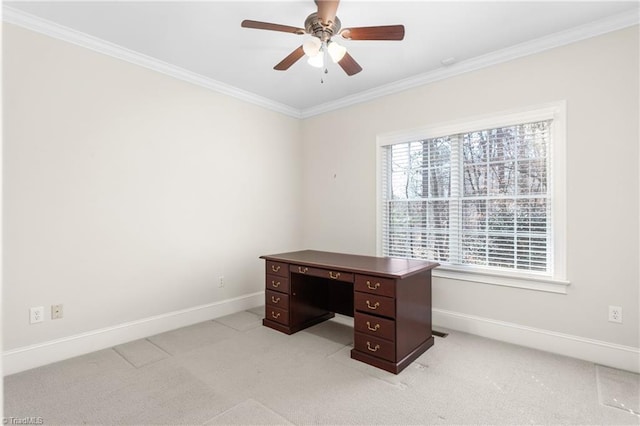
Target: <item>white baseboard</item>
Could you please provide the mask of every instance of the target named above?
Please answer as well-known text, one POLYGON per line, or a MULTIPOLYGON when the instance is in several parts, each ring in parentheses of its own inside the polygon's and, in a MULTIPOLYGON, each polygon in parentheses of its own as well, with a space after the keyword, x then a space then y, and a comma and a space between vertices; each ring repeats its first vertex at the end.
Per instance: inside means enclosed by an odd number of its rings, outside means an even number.
POLYGON ((632 347, 555 332, 466 314, 433 308, 433 326, 436 330, 441 327, 541 350, 588 361, 598 364, 633 372, 640 373, 640 348, 632 347))
MULTIPOLYGON (((2 374, 8 375, 142 338, 259 306, 264 303, 264 292, 258 292, 247 295, 138 320, 59 339, 19 348, 3 352, 2 374)), ((501 321, 434 308, 433 313, 434 329, 441 327, 576 358, 619 369, 640 373, 640 349, 632 347, 539 329, 501 321)))
POLYGON ((264 292, 258 292, 221 301, 167 313, 96 330, 50 341, 10 350, 3 352, 3 374, 8 375, 117 345, 197 323, 209 320, 259 306, 264 304, 264 292))

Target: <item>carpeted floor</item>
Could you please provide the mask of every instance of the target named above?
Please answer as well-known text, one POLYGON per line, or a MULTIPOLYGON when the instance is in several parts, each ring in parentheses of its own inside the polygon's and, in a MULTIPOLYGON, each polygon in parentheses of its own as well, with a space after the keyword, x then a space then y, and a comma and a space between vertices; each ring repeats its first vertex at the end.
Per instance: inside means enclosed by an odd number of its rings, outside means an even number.
POLYGON ((640 424, 640 380, 638 375, 556 355, 449 330, 446 338, 436 338, 435 345, 399 375, 394 375, 350 359, 352 339, 351 318, 341 317, 289 336, 261 326, 262 307, 180 329, 6 377, 4 384, 4 414, 7 419, 41 418, 44 424, 194 424, 221 425, 280 424, 576 424, 640 424))

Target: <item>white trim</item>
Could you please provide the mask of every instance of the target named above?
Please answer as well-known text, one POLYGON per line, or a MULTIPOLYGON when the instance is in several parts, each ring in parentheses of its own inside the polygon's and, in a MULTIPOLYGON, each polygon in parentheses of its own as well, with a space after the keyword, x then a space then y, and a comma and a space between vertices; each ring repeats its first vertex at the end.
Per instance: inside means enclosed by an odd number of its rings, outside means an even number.
POLYGON ((383 153, 380 134, 376 139, 376 212, 376 255, 381 257, 383 252, 382 241, 383 236, 382 229, 382 223, 383 219, 382 210, 382 199, 381 195, 382 187, 382 170, 383 166, 382 162, 383 158, 383 153))
POLYGON ((301 111, 302 118, 306 118, 369 101, 378 98, 466 73, 495 65, 526 56, 531 55, 617 30, 623 29, 638 24, 640 20, 637 11, 629 11, 553 34, 473 58, 459 62, 455 64, 384 85, 330 102, 308 108, 301 111))
POLYGON ((567 294, 567 287, 570 283, 564 280, 557 280, 546 278, 531 277, 525 276, 514 276, 506 274, 477 272, 477 270, 469 271, 457 270, 453 267, 443 265, 432 271, 433 278, 434 277, 494 285, 527 289, 562 294, 567 294))
POLYGON ((3 20, 8 23, 20 26, 43 34, 58 39, 122 60, 132 63, 195 85, 218 92, 295 118, 301 118, 300 110, 212 79, 115 44, 84 33, 35 16, 3 4, 3 20))
POLYGON ((7 5, 3 4, 2 17, 3 21, 16 25, 108 55, 173 77, 296 118, 306 118, 358 104, 465 73, 477 70, 579 41, 639 24, 640 20, 637 11, 626 12, 507 48, 418 75, 394 82, 333 101, 301 110, 234 87, 139 53, 75 30, 35 16, 7 5))
POLYGON ((619 369, 640 373, 640 348, 633 347, 556 332, 487 318, 434 308, 433 313, 433 323, 436 330, 440 327, 464 332, 480 336, 536 349, 583 360, 619 369))
POLYGON ((567 279, 567 230, 567 155, 567 109, 566 100, 557 103, 553 109, 553 120, 551 126, 551 137, 552 145, 550 149, 550 167, 552 175, 550 191, 552 195, 552 214, 553 225, 551 231, 551 254, 554 267, 554 279, 562 281, 567 279))
POLYGON ((550 149, 552 179, 551 196, 553 203, 551 237, 554 241, 551 245, 553 260, 553 276, 541 275, 515 271, 486 272, 468 265, 444 265, 433 272, 434 276, 452 279, 550 292, 555 293, 566 294, 569 283, 566 274, 566 226, 567 222, 566 205, 566 146, 567 142, 566 121, 566 100, 561 100, 537 105, 527 106, 470 117, 456 119, 452 121, 396 131, 377 135, 376 142, 376 162, 377 166, 376 189, 376 252, 378 256, 384 255, 382 249, 382 202, 381 198, 382 178, 382 151, 383 147, 395 144, 456 134, 484 129, 552 119, 552 142, 550 149))
POLYGON ((388 145, 426 138, 433 138, 447 136, 456 133, 463 133, 491 127, 501 127, 532 121, 539 121, 551 119, 557 120, 562 119, 562 115, 566 115, 566 100, 560 100, 541 104, 515 108, 507 110, 492 112, 480 115, 459 118, 446 122, 395 131, 377 135, 377 146, 380 147, 388 145))
POLYGON ((260 306, 264 303, 264 292, 262 291, 233 298, 141 319, 79 334, 10 350, 3 352, 3 374, 8 375, 95 351, 112 347, 116 345, 143 338, 178 328, 183 327, 260 306))

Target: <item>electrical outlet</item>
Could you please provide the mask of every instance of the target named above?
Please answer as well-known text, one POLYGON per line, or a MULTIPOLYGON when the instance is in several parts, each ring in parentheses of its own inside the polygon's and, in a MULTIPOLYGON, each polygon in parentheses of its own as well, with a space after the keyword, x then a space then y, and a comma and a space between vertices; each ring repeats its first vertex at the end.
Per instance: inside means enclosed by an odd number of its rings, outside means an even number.
POLYGON ((38 323, 43 321, 44 317, 44 307, 40 306, 41 307, 31 307, 30 310, 30 324, 38 323))
POLYGON ((57 305, 52 305, 51 308, 51 319, 59 319, 63 318, 63 307, 62 303, 57 305))
POLYGON ((608 321, 618 323, 622 323, 622 308, 618 306, 609 306, 609 310, 608 321))
POLYGON ((219 279, 219 283, 218 287, 221 288, 223 288, 225 285, 224 276, 220 276, 219 279))

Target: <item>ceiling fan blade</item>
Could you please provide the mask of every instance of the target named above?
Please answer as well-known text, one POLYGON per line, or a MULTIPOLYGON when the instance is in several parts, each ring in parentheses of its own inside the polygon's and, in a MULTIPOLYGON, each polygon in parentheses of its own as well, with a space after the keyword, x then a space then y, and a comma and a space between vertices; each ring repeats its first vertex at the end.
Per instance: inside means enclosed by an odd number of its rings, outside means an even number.
POLYGON ((356 27, 343 29, 340 34, 343 38, 353 40, 403 40, 405 32, 404 25, 390 25, 388 26, 356 27))
POLYGON ((351 76, 358 73, 362 71, 362 67, 353 59, 349 53, 345 53, 344 57, 338 62, 341 67, 346 73, 347 75, 351 76))
POLYGON ((315 0, 318 10, 317 15, 326 26, 330 22, 334 22, 336 17, 337 9, 339 4, 339 0, 315 0))
POLYGON ((241 27, 247 28, 267 30, 283 32, 291 33, 299 35, 304 34, 305 30, 302 28, 295 27, 277 24, 257 21, 249 20, 242 20, 241 27))
POLYGON ((288 69, 290 67, 301 58, 304 56, 303 46, 300 46, 292 52, 273 68, 276 70, 283 71, 288 69))

